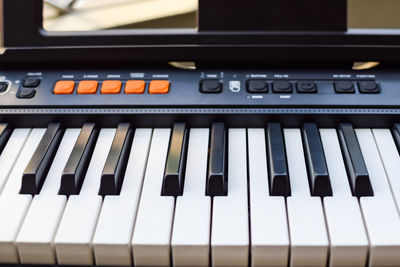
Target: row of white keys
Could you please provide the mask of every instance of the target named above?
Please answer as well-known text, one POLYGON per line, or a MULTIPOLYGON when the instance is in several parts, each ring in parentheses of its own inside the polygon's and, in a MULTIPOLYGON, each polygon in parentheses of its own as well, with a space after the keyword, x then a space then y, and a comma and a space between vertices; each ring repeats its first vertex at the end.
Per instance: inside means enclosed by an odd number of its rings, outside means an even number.
POLYGON ((121 190, 120 195, 116 196, 106 196, 103 201, 103 204, 93 239, 93 248, 96 265, 105 266, 105 265, 122 266, 128 266, 132 265, 131 252, 131 242, 132 234, 142 187, 143 180, 152 134, 152 129, 136 129, 125 174, 125 176, 121 190))
POLYGON ((209 249, 210 237, 211 203, 211 198, 205 195, 207 167, 209 140, 209 129, 190 129, 185 179, 183 195, 177 197, 171 242, 173 262, 173 266, 208 266, 210 253, 209 249))
POLYGON ((251 246, 251 257, 252 266, 286 266, 288 262, 289 252, 289 238, 285 199, 284 197, 276 196, 270 196, 268 178, 265 133, 265 129, 248 129, 248 141, 249 183, 251 246))
POLYGON ((79 195, 71 195, 68 199, 54 241, 58 264, 65 265, 92 265, 93 262, 91 242, 98 218, 102 203, 102 197, 97 194, 100 186, 101 174, 115 134, 116 129, 101 129, 96 144, 82 187, 79 195))
POLYGON ((290 266, 325 266, 327 261, 329 243, 322 204, 320 197, 311 197, 309 187, 301 135, 300 129, 284 129, 284 135, 292 195, 287 198, 287 207, 290 237, 291 243, 290 266))
POLYGON ((213 266, 248 266, 249 244, 248 200, 247 195, 247 141, 245 129, 229 129, 228 136, 228 196, 218 196, 214 197, 213 202, 211 233, 211 261, 213 266))
POLYGON ((41 129, 33 129, 30 133, 22 150, 8 178, 5 186, 2 191, 0 198, 0 213, 2 217, 0 221, 0 261, 3 263, 18 263, 19 261, 15 241, 18 231, 23 221, 24 217, 32 199, 32 195, 20 195, 19 191, 22 179, 21 178, 25 169, 45 132, 46 129, 39 128, 41 129))
POLYGON ((336 129, 320 129, 320 133, 332 187, 333 197, 324 197, 323 202, 328 230, 330 238, 330 249, 329 266, 333 267, 342 266, 365 266, 368 253, 368 241, 359 204, 357 198, 353 196, 350 189, 346 171, 337 134, 336 129))
POLYGON ((374 193, 374 197, 361 197, 360 201, 365 223, 369 238, 370 243, 369 266, 400 266, 400 220, 398 211, 396 207, 385 171, 371 129, 355 129, 356 133, 365 162, 367 167, 374 193))
POLYGON ((17 237, 16 242, 21 263, 38 264, 56 264, 54 250, 52 242, 62 214, 66 200, 66 196, 58 195, 62 172, 79 135, 81 129, 67 129, 65 132, 41 190, 39 194, 34 196, 21 228, 17 237))
POLYGON ((175 197, 161 196, 162 183, 170 136, 171 129, 160 129, 158 128, 153 130, 153 135, 151 143, 144 181, 133 235, 132 242, 134 265, 139 266, 170 266, 170 240, 174 213, 175 197))

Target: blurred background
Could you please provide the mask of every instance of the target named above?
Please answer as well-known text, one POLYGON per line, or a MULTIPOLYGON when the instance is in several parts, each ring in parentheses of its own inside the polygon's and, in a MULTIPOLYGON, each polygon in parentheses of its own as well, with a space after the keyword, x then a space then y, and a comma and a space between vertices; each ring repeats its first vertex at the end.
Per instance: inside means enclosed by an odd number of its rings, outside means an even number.
MULTIPOLYGON (((44 29, 51 31, 85 31, 109 29, 140 29, 163 28, 196 28, 196 22, 197 0, 46 0, 44 6, 44 29)), ((348 27, 353 28, 400 28, 400 0, 348 0, 348 27)))

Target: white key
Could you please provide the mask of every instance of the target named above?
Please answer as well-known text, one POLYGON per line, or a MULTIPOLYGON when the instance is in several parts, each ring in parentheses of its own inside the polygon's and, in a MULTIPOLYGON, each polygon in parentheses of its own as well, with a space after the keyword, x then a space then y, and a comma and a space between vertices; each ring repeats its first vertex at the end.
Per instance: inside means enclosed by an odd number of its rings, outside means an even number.
POLYGON ((5 185, 16 160, 20 154, 20 152, 24 145, 30 133, 31 129, 15 129, 11 135, 3 151, 0 156, 0 193, 5 185))
POLYGON ((209 129, 191 129, 189 139, 185 180, 183 195, 177 197, 176 204, 172 237, 171 241, 173 262, 173 266, 208 266, 210 253, 209 251, 210 233, 211 207, 211 198, 205 194, 207 171, 209 129))
POLYGON ((252 249, 252 266, 286 266, 288 262, 289 250, 289 238, 285 198, 283 197, 270 196, 269 191, 266 150, 265 133, 265 129, 248 129, 248 153, 249 171, 250 215, 251 243, 252 249))
POLYGON ((247 161, 246 138, 246 129, 229 129, 228 146, 228 196, 218 196, 213 198, 212 227, 211 233, 212 263, 213 266, 248 266, 249 244, 248 206, 247 193, 247 161))
POLYGON ((56 264, 52 242, 61 217, 66 200, 66 196, 58 195, 58 191, 60 184, 62 172, 79 135, 81 129, 67 129, 62 139, 55 157, 39 195, 34 196, 33 200, 27 213, 23 224, 16 239, 17 246, 21 263, 26 264, 56 264))
POLYGON ((393 195, 397 205, 398 209, 400 208, 400 181, 399 177, 400 171, 400 157, 396 145, 394 141, 390 129, 372 129, 373 133, 386 173, 393 195))
POLYGON ((44 134, 46 129, 33 129, 30 133, 28 138, 18 158, 3 190, 0 199, 0 212, 1 216, 0 225, 0 258, 2 263, 18 263, 19 261, 15 244, 15 240, 18 232, 31 201, 32 197, 31 195, 20 195, 19 190, 21 186, 22 177, 24 170, 29 162, 35 150, 44 134))
POLYGON ((130 266, 132 264, 131 255, 131 242, 132 234, 142 187, 143 180, 152 133, 152 129, 136 129, 120 195, 116 196, 105 196, 93 240, 93 247, 96 265, 130 266))
POLYGON ((321 199, 318 197, 310 197, 309 185, 305 163, 301 134, 299 129, 284 129, 284 135, 289 172, 292 196, 287 198, 287 204, 289 227, 291 242, 291 251, 290 266, 325 266, 327 262, 328 249, 329 245, 321 199))
POLYGON ((54 241, 58 264, 65 265, 92 265, 93 263, 91 242, 98 218, 102 202, 102 197, 97 194, 100 186, 101 174, 113 140, 116 130, 114 129, 101 129, 81 190, 79 195, 73 195, 69 197, 58 229, 54 241))
POLYGON ((170 129, 154 129, 142 191, 132 242, 134 262, 135 266, 169 266, 170 262, 170 242, 175 200, 174 197, 166 196, 161 196, 162 183, 170 136, 170 129))
POLYGON ((374 193, 374 197, 361 197, 360 201, 369 238, 370 244, 369 266, 400 266, 400 219, 385 172, 373 135, 370 129, 355 129, 356 133, 369 175, 374 193))
POLYGON ((333 197, 324 197, 324 207, 327 225, 330 238, 330 259, 329 266, 333 267, 340 266, 351 266, 355 267, 360 266, 365 266, 368 252, 368 240, 364 225, 360 208, 357 198, 352 196, 340 146, 337 135, 336 129, 320 129, 320 133, 331 183, 333 193, 333 197))

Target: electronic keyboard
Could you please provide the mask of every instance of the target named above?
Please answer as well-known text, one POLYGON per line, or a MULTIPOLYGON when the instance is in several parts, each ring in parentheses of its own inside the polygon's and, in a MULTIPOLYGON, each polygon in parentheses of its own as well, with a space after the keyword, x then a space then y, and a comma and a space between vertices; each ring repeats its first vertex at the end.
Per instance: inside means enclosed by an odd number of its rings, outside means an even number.
POLYGON ((400 266, 400 179, 400 119, 400 72, 395 69, 356 71, 337 69, 272 70, 202 69, 193 70, 161 69, 99 69, 66 70, 56 69, 24 70, 11 69, 0 71, 0 216, 0 265, 163 266, 400 266))

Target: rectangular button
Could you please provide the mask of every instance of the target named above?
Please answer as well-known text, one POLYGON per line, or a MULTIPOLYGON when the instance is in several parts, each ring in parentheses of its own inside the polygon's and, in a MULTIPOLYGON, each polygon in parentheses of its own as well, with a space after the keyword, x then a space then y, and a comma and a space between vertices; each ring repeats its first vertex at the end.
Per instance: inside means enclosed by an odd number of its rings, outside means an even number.
POLYGON ((90 80, 89 80, 80 81, 80 82, 78 86, 77 93, 80 94, 96 94, 98 86, 98 81, 90 80))
POLYGON ((332 190, 328 170, 326 164, 325 157, 319 133, 316 124, 312 123, 305 123, 302 130, 303 140, 305 152, 309 180, 311 192, 312 196, 318 196, 323 197, 328 196, 332 196, 332 190))
POLYGON ((76 143, 65 167, 61 177, 61 183, 59 191, 59 194, 68 196, 74 194, 78 194, 88 167, 90 159, 94 149, 95 143, 98 133, 94 123, 85 123, 83 126, 76 143))
POLYGON ((340 124, 338 133, 346 165, 351 187, 352 187, 353 195, 358 197, 365 196, 373 196, 373 191, 368 173, 360 148, 356 135, 351 124, 347 123, 340 124))
POLYGON ((101 94, 118 94, 121 92, 121 88, 122 84, 121 81, 117 80, 107 80, 103 82, 101 88, 101 94))
POLYGON ((55 94, 72 94, 74 90, 75 84, 75 82, 73 81, 68 81, 64 80, 62 81, 57 81, 54 87, 53 92, 55 94))
POLYGON ((167 94, 169 91, 169 81, 163 80, 154 80, 150 82, 149 89, 149 93, 152 94, 167 94))
POLYGON ((269 174, 269 188, 271 196, 290 196, 291 192, 286 159, 285 148, 282 133, 281 127, 279 123, 268 123, 267 130, 267 142, 268 152, 269 174))
POLYGON ((20 194, 38 194, 43 184, 50 166, 53 161, 56 151, 61 139, 63 132, 60 128, 60 123, 51 123, 48 127, 44 135, 30 161, 28 165, 25 169, 22 178, 22 182, 20 192, 20 194))
POLYGON ((129 150, 132 142, 132 132, 130 123, 120 123, 117 128, 117 131, 115 136, 102 172, 100 188, 99 189, 99 195, 105 196, 106 195, 118 195, 120 191, 122 184, 125 170, 129 154, 129 150))
POLYGON ((206 194, 209 196, 226 196, 228 187, 227 184, 228 182, 226 172, 226 134, 225 127, 223 123, 213 123, 211 131, 211 136, 209 154, 209 162, 207 184, 207 190, 206 194))
POLYGON ((182 195, 183 190, 184 178, 185 165, 187 148, 187 133, 185 123, 175 123, 173 129, 170 142, 168 153, 166 166, 164 176, 162 190, 162 195, 167 196, 175 196, 182 195))
POLYGON ((125 85, 125 94, 143 94, 145 90, 145 81, 141 80, 128 80, 125 85))

